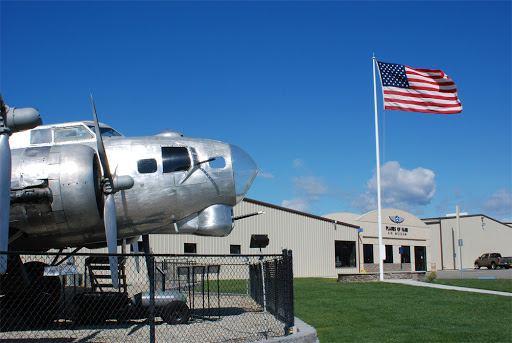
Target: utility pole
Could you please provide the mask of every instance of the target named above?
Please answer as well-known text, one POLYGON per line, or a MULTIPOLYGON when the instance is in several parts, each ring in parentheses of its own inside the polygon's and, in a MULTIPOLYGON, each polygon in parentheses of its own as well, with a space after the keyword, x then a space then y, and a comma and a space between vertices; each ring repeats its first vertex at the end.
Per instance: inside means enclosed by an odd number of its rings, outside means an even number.
POLYGON ((463 241, 461 236, 460 227, 460 222, 459 207, 457 204, 456 209, 456 218, 457 224, 456 222, 457 228, 458 241, 459 251, 460 263, 461 279, 463 278, 463 274, 462 257, 462 249, 463 241))

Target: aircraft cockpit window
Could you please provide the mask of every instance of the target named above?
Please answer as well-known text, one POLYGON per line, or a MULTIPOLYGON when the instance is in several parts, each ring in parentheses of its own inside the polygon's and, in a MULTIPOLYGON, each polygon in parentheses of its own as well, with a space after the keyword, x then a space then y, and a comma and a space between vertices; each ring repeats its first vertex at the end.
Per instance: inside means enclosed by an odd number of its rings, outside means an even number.
POLYGON ((30 134, 30 143, 33 144, 38 144, 51 143, 52 139, 52 130, 50 129, 42 129, 38 130, 32 130, 30 134))
POLYGON ((190 168, 191 164, 189 153, 187 148, 183 147, 162 147, 163 173, 169 173, 179 171, 186 171, 190 168))
MULTIPOLYGON (((111 128, 105 127, 100 127, 101 136, 104 137, 118 137, 122 136, 120 133, 115 130, 111 128)), ((91 125, 91 126, 88 127, 95 133, 95 127, 91 125)))
POLYGON ((100 128, 101 135, 104 137, 106 136, 107 137, 120 136, 122 135, 113 129, 109 128, 100 128))
POLYGON ((142 174, 155 173, 157 170, 157 163, 155 159, 142 159, 138 161, 137 162, 137 168, 139 173, 142 174))
POLYGON ((209 162, 209 166, 212 168, 219 169, 225 168, 226 164, 226 163, 223 157, 215 157, 215 160, 209 162))
POLYGON ((85 127, 80 125, 81 126, 63 127, 59 127, 55 128, 54 139, 56 143, 69 141, 80 140, 92 139, 93 137, 89 131, 85 127))

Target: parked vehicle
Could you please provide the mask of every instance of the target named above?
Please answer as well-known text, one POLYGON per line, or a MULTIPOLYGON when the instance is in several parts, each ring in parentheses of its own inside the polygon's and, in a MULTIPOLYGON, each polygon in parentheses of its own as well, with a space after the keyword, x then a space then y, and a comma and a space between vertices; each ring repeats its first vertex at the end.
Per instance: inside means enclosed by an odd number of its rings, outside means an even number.
MULTIPOLYGON (((148 318, 150 314, 150 293, 146 292, 137 294, 130 299, 127 293, 119 292, 83 292, 75 295, 73 301, 76 311, 76 319, 78 323, 87 324, 97 324, 105 322, 108 319, 115 319, 120 320, 148 318)), ((170 290, 165 291, 156 291, 154 297, 155 315, 160 317, 169 324, 186 324, 192 312, 186 304, 187 298, 181 292, 170 290)))
POLYGON ((486 267, 489 269, 495 269, 499 267, 509 269, 512 265, 512 257, 502 257, 500 253, 486 253, 481 256, 475 260, 474 265, 474 269, 478 269, 481 267, 486 267))

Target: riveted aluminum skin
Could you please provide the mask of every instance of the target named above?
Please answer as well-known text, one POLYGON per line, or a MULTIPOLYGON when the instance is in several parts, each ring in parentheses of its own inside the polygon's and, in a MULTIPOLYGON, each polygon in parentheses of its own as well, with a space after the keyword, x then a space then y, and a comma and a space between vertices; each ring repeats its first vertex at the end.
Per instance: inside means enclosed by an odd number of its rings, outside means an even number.
MULTIPOLYGON (((233 207, 231 206, 217 204, 209 207, 200 212, 196 215, 186 218, 177 223, 178 232, 165 230, 165 233, 194 234, 197 235, 223 237, 229 235, 234 227, 233 212, 233 207)), ((164 233, 164 231, 159 231, 159 233, 164 233)))
POLYGON ((13 164, 11 176, 11 193, 13 189, 48 188, 52 196, 48 201, 24 202, 11 205, 10 222, 11 227, 16 228, 29 235, 41 236, 56 233, 65 235, 81 229, 85 229, 97 225, 102 220, 98 209, 101 199, 98 195, 100 170, 95 151, 90 147, 83 145, 60 146, 20 149, 13 150, 12 160, 13 164))
MULTIPOLYGON (((242 199, 257 173, 256 163, 243 150, 223 142, 172 135, 159 135, 147 137, 103 137, 105 148, 111 171, 121 179, 133 179, 133 187, 114 193, 117 216, 118 240, 127 239, 161 230, 176 234, 176 223, 197 219, 194 230, 190 229, 190 233, 223 236, 229 234, 233 228, 231 210, 242 199), (164 152, 165 148, 179 148, 187 152, 190 160, 190 167, 185 170, 164 172, 164 152), (153 162, 154 170, 139 170, 138 163, 145 160, 153 162)), ((105 244, 105 232, 101 215, 103 207, 101 196, 97 197, 97 179, 95 174, 101 174, 101 170, 93 166, 93 154, 96 149, 94 134, 87 122, 77 122, 42 126, 32 130, 46 130, 58 127, 81 126, 90 133, 91 138, 73 142, 40 144, 36 147, 22 148, 30 145, 30 131, 14 134, 12 149, 13 160, 11 190, 25 187, 43 187, 46 183, 53 193, 51 201, 11 206, 10 226, 26 233, 10 244, 11 249, 18 248, 36 250, 65 247, 84 246, 100 246, 105 244)))

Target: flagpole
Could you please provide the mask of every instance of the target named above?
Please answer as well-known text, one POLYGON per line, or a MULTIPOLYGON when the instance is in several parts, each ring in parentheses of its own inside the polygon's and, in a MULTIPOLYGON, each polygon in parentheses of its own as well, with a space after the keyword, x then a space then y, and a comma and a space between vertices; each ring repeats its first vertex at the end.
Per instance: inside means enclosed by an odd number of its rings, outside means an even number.
POLYGON ((377 170, 376 174, 377 182, 377 196, 378 218, 378 234, 379 256, 379 280, 384 281, 383 268, 384 252, 382 242, 382 229, 381 206, 381 197, 380 174, 380 157, 379 138, 379 134, 377 104, 376 77, 375 69, 376 61, 375 56, 373 56, 373 69, 374 91, 374 98, 375 120, 375 126, 376 148, 376 158, 377 170))

